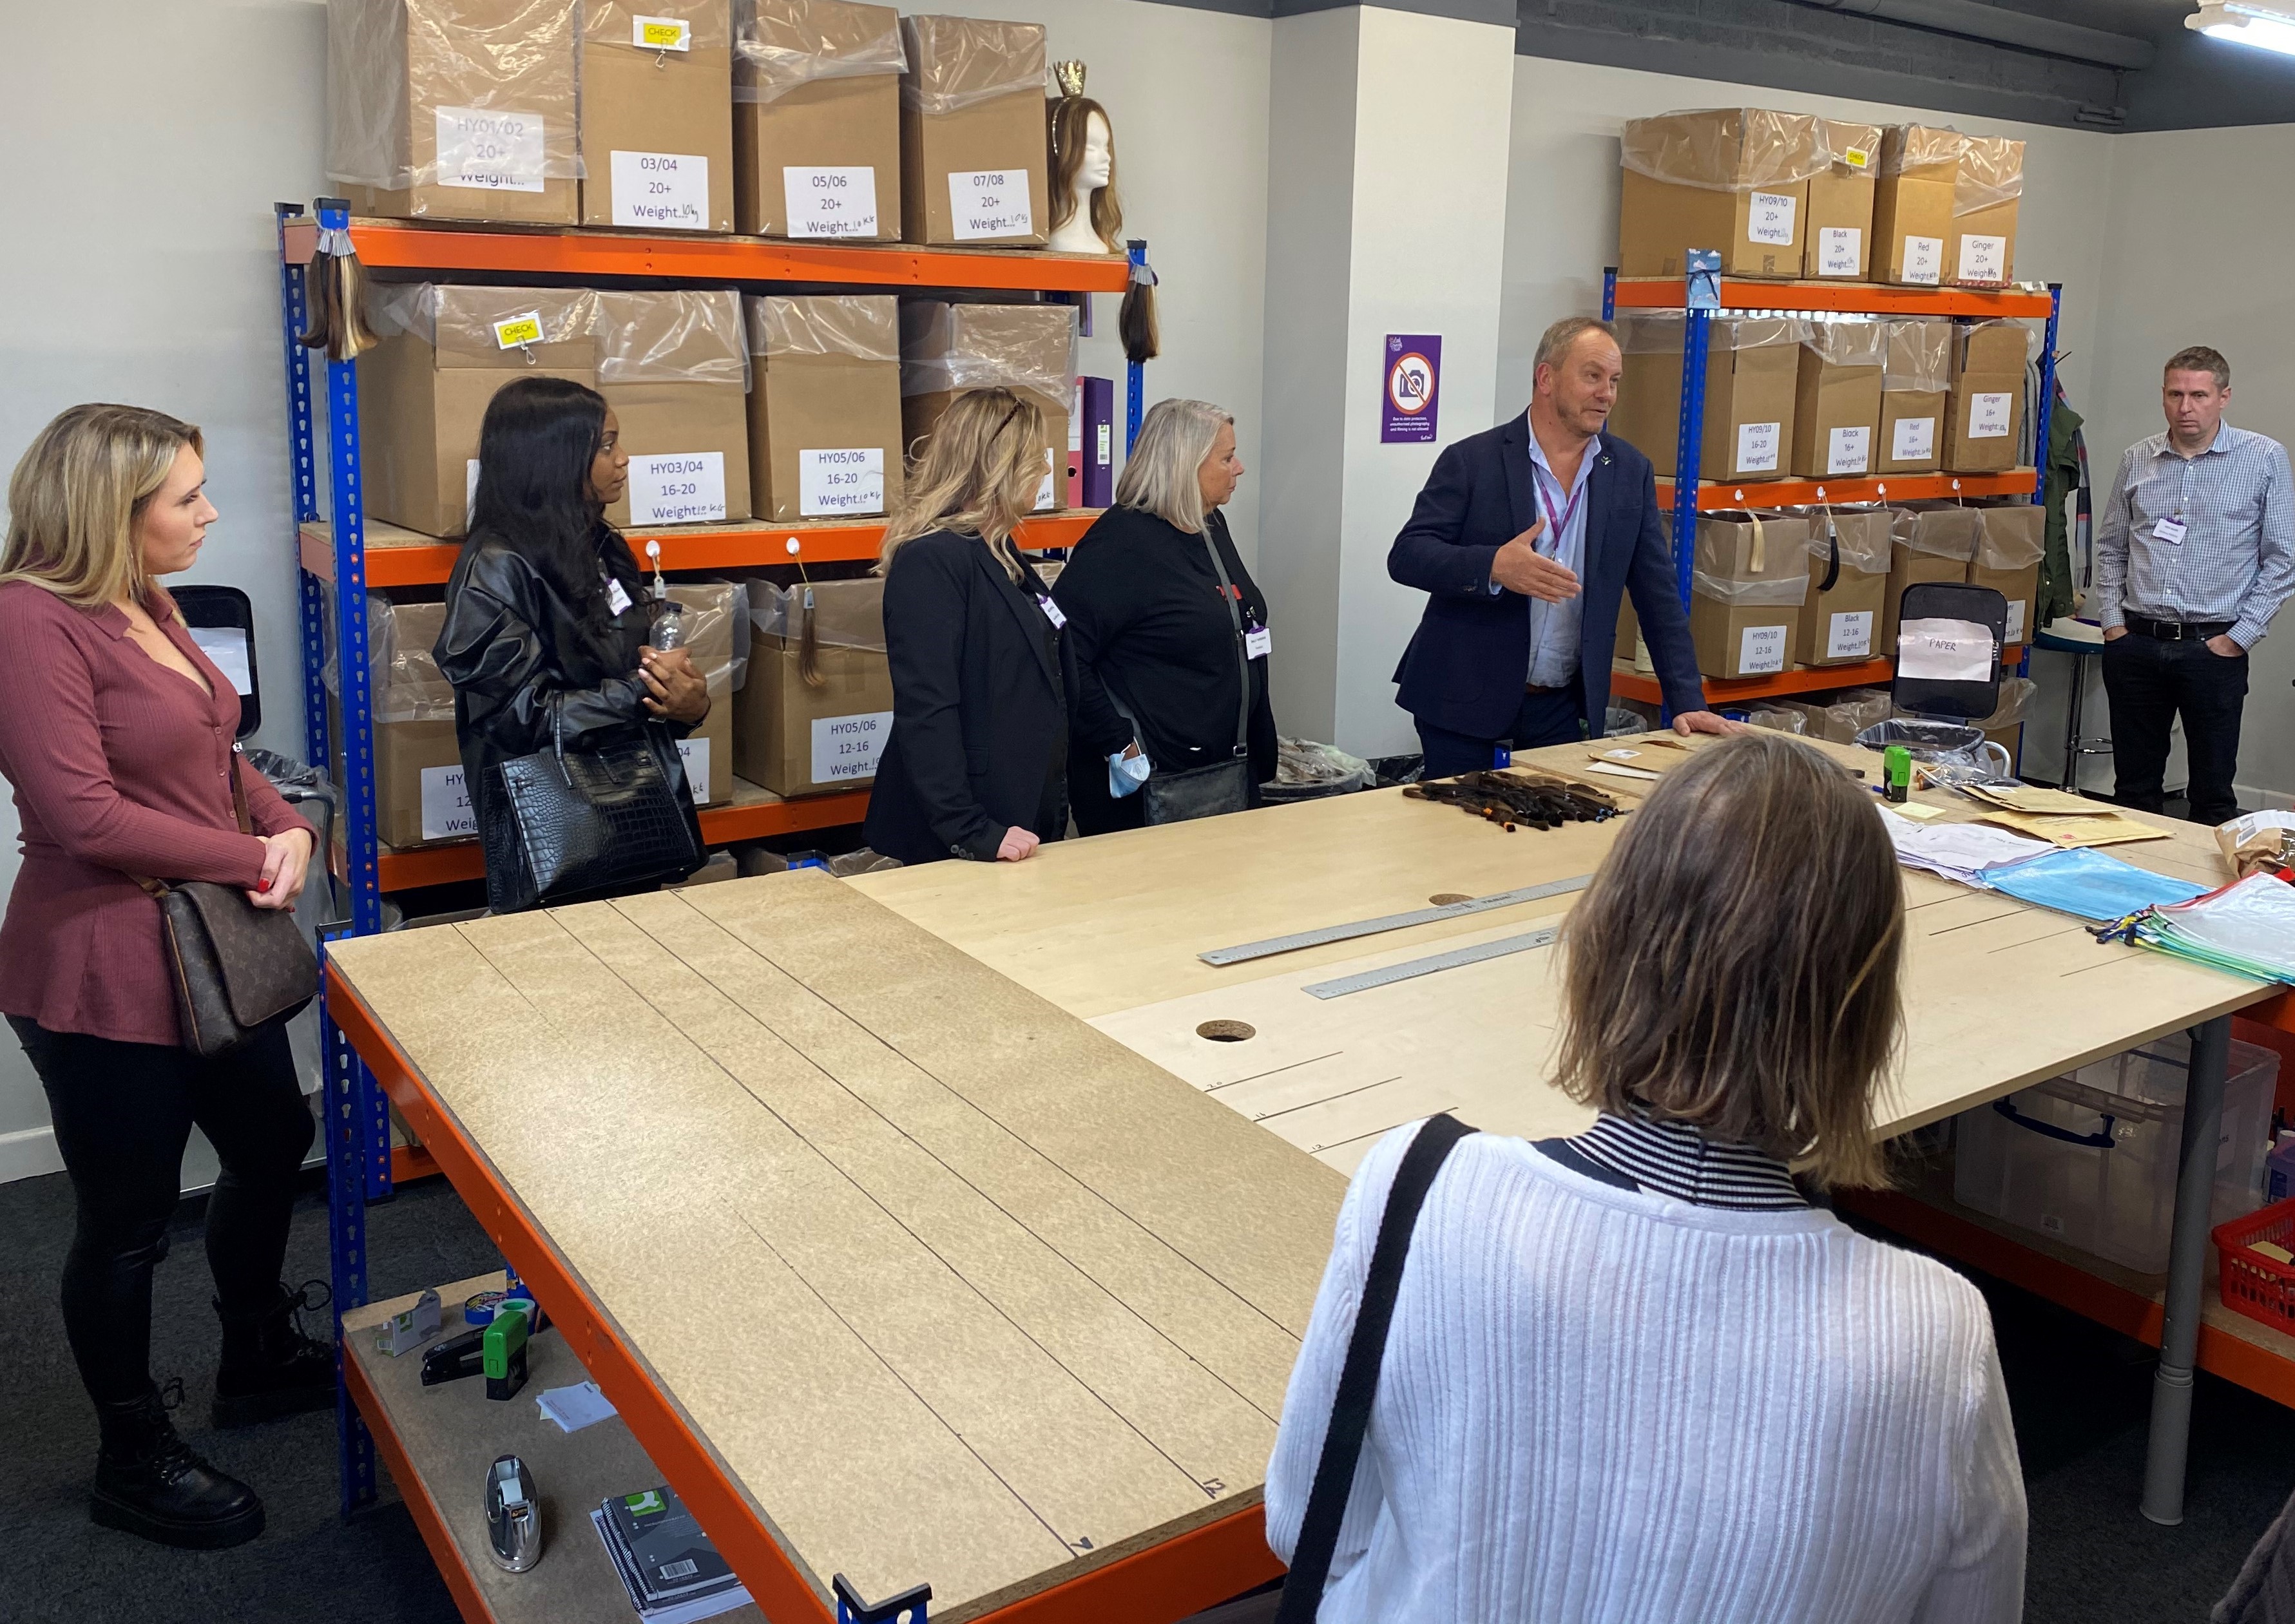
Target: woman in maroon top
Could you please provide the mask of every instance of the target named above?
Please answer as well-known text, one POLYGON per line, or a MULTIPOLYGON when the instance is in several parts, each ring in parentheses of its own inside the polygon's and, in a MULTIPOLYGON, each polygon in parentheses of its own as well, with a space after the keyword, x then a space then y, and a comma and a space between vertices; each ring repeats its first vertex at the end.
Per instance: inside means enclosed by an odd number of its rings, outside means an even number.
POLYGON ((293 1316, 306 1302, 279 1282, 298 1173, 314 1131, 281 1024, 227 1057, 208 1063, 182 1047, 158 905, 132 876, 243 886, 257 908, 292 909, 316 837, 258 771, 241 772, 253 834, 239 831, 231 788, 240 706, 233 686, 198 648, 156 577, 189 568, 217 510, 206 499, 200 431, 157 412, 109 404, 67 410, 39 434, 13 472, 0 584, 0 771, 13 788, 23 857, 0 929, 0 1002, 43 1083, 78 1209, 61 1290, 67 1338, 101 1421, 93 1518, 167 1544, 215 1549, 259 1534, 264 1508, 250 1489, 208 1465, 177 1438, 148 1371, 152 1276, 178 1196, 181 1156, 194 1122, 215 1145, 222 1168, 208 1204, 206 1243, 224 1332, 214 1418, 225 1426, 331 1403, 335 1387, 331 1349, 303 1335, 293 1316))

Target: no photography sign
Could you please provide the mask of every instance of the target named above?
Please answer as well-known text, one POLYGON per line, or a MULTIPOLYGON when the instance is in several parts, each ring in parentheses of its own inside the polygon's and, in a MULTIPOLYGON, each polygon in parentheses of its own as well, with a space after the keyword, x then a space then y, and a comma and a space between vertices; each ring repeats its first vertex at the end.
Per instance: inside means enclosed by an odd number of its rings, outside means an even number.
POLYGON ((1441 338, 1434 335, 1388 335, 1384 344, 1381 443, 1431 443, 1435 439, 1441 349, 1441 338))

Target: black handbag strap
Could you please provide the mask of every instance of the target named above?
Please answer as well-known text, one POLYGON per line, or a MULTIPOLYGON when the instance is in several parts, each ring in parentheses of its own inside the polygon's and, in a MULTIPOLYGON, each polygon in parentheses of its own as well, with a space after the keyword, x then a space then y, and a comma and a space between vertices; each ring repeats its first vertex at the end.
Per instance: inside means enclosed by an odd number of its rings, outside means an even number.
POLYGON ((1249 664, 1237 593, 1226 569, 1213 526, 1224 524, 1215 513, 1207 514, 1202 533, 1221 584, 1222 600, 1229 615, 1238 664, 1239 689, 1238 711, 1233 756, 1240 759, 1248 754, 1248 727, 1251 705, 1249 664))
POLYGON ((1335 1398, 1333 1409, 1275 1624, 1311 1624, 1319 1608, 1368 1429, 1398 1293, 1419 1210, 1438 1172, 1458 1142, 1476 1130, 1445 1113, 1427 1118, 1404 1155, 1389 1193, 1335 1398))

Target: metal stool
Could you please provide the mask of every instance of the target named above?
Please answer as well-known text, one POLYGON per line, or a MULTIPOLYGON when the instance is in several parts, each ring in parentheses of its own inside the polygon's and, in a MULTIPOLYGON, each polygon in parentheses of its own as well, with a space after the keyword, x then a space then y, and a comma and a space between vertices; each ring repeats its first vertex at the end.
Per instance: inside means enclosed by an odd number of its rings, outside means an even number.
POLYGON ((2100 629, 2064 616, 2035 634, 2030 646, 2032 649, 2060 652, 2071 657, 2071 686, 2069 693, 2062 788, 2079 793, 2079 763, 2084 755, 2111 755, 2113 747, 2109 739, 2082 737, 2087 660, 2099 658, 2103 645, 2100 629), (2067 636, 2058 627, 2077 627, 2077 632, 2067 636))

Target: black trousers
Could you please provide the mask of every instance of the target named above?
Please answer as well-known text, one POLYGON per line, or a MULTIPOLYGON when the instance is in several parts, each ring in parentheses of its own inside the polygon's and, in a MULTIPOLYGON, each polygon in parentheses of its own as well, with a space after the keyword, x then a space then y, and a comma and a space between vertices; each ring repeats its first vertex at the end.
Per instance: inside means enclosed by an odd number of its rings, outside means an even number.
POLYGON ((1479 739, 1435 726, 1422 718, 1414 718, 1424 754, 1423 778, 1430 780, 1491 768, 1498 744, 1509 741, 1514 748, 1526 750, 1580 740, 1585 735, 1580 691, 1574 687, 1565 691, 1538 693, 1526 690, 1507 739, 1479 739))
POLYGON ((2183 720, 2189 770, 2190 820, 2213 827, 2238 815, 2234 788, 2242 717, 2250 664, 2248 655, 2226 659, 2198 640, 2163 641, 2133 630, 2105 643, 2101 660, 2110 708, 2118 800, 2124 805, 2157 813, 2164 808, 2164 772, 2168 756, 2171 722, 2178 714, 2183 720))
POLYGON ((178 1202, 182 1156, 195 1122, 216 1147, 222 1168, 208 1202, 205 1241, 217 1299, 227 1311, 255 1311, 276 1301, 298 1172, 314 1133, 282 1025, 274 1025, 247 1048, 211 1063, 176 1048, 49 1032, 28 1018, 8 1017, 43 1084, 77 1206, 75 1232, 62 1275, 62 1308, 67 1336, 86 1388, 98 1403, 134 1399, 148 1386, 153 1267, 167 1254, 167 1228, 178 1202))

